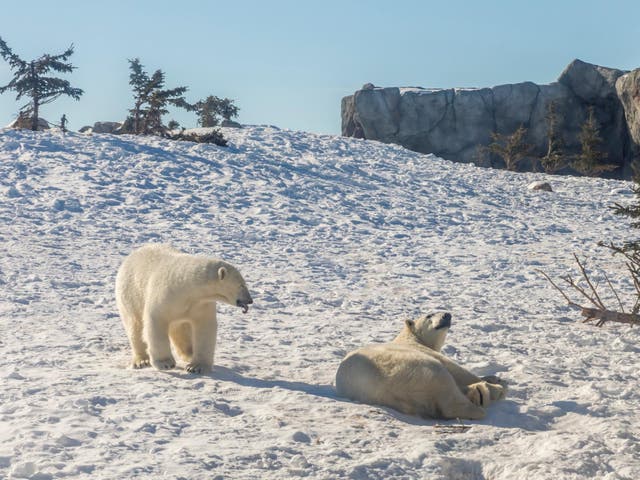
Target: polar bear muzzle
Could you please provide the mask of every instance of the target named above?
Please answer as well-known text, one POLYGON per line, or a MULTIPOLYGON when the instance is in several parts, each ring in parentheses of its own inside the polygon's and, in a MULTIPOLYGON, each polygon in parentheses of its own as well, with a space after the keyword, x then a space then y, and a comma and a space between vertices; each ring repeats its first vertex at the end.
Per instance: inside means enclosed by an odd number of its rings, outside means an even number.
POLYGON ((236 305, 242 308, 243 313, 247 313, 249 309, 249 305, 253 303, 253 300, 246 286, 243 285, 238 293, 236 301, 236 305))
POLYGON ((441 314, 439 319, 434 319, 438 322, 434 324, 434 328, 437 330, 444 328, 450 328, 451 326, 451 321, 452 317, 450 313, 443 313, 445 314, 441 314))

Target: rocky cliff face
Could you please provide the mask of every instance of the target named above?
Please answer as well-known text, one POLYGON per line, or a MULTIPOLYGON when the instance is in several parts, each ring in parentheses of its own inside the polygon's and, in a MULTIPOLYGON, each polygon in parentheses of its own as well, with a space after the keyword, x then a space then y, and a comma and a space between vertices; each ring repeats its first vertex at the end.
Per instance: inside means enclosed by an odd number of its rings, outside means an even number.
POLYGON ((370 84, 342 100, 342 135, 399 144, 416 151, 434 154, 455 161, 480 163, 477 147, 491 143, 491 133, 511 134, 521 125, 527 128, 527 142, 533 146, 532 157, 542 157, 547 151, 547 114, 550 103, 554 102, 556 106, 559 133, 564 141, 566 154, 578 153, 580 145, 578 135, 591 107, 594 111, 603 141, 601 149, 607 153, 606 163, 619 165, 613 176, 629 178, 631 174, 630 164, 640 150, 640 70, 627 73, 620 70, 602 67, 575 60, 562 72, 557 81, 543 86, 528 82, 484 88, 427 89, 423 88, 377 88, 370 84))
POLYGON ((630 139, 630 144, 628 156, 631 160, 640 159, 640 69, 636 69, 618 78, 616 82, 616 88, 617 94, 623 106, 625 117, 630 139))

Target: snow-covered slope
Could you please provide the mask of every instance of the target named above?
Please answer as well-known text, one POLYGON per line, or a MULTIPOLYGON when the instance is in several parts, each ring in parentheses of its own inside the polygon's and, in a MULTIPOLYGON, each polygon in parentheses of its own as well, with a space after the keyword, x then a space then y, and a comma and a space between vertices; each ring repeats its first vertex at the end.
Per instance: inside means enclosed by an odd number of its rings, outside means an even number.
POLYGON ((614 324, 601 329, 581 324, 535 269, 543 269, 555 278, 573 268, 572 253, 602 259, 615 284, 630 295, 621 266, 595 243, 634 233, 606 207, 632 200, 629 182, 511 173, 456 164, 379 143, 258 127, 227 130, 229 149, 147 138, 0 131, 0 239, 4 247, 0 267, 0 478, 92 478, 279 479, 287 477, 377 479, 423 478, 446 479, 640 479, 640 390, 638 386, 639 330, 614 324), (163 241, 188 251, 220 256, 240 267, 256 301, 247 315, 232 307, 219 306, 220 327, 215 372, 193 377, 180 368, 168 372, 128 370, 129 346, 114 305, 113 284, 118 264, 136 245, 163 241), (454 324, 444 352, 479 374, 497 374, 511 382, 507 399, 491 407, 487 418, 465 432, 452 428, 458 423, 423 420, 337 398, 332 385, 336 368, 345 353, 364 344, 391 340, 406 319, 433 309, 451 310, 454 324), (552 181, 555 193, 531 192, 525 186, 538 178, 552 181))

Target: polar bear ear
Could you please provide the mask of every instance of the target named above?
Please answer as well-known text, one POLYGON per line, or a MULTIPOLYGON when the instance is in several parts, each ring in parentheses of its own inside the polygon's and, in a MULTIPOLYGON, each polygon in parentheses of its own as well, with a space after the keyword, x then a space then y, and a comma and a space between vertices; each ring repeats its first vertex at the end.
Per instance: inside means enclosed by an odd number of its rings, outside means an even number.
POLYGON ((226 277, 227 273, 227 271, 225 267, 220 267, 218 270, 218 278, 221 282, 226 277))
POLYGON ((412 320, 405 320, 405 324, 411 331, 415 331, 415 322, 412 320))

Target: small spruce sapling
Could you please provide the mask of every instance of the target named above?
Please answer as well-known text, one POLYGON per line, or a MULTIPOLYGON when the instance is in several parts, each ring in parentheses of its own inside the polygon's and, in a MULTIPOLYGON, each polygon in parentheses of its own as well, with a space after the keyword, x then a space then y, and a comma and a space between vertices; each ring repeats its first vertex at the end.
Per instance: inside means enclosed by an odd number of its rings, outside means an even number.
POLYGON ((220 117, 227 120, 238 116, 239 108, 235 105, 233 100, 226 98, 220 98, 216 96, 208 96, 206 99, 198 101, 194 106, 196 112, 198 117, 198 124, 203 127, 217 127, 220 123, 220 117))
POLYGON ((571 166, 578 172, 588 176, 598 175, 602 173, 616 169, 618 165, 606 164, 601 162, 607 158, 607 153, 601 150, 602 139, 600 135, 598 123, 596 119, 593 107, 589 107, 588 111, 588 115, 581 127, 581 131, 578 136, 581 146, 580 152, 575 156, 571 166))
POLYGON ((130 70, 130 84, 133 91, 134 105, 125 124, 134 134, 154 134, 163 136, 167 134, 168 127, 162 123, 162 116, 169 112, 166 108, 170 105, 193 111, 193 107, 183 98, 188 88, 183 86, 165 90, 165 73, 158 69, 150 77, 138 58, 129 60, 130 70))
POLYGON ((516 131, 509 135, 505 135, 495 132, 491 133, 492 142, 484 148, 490 153, 499 156, 503 161, 507 170, 515 171, 522 160, 528 156, 533 146, 528 144, 524 141, 528 130, 521 125, 516 131))
POLYGON ((542 167, 546 173, 552 174, 567 166, 568 161, 564 152, 564 142, 559 132, 559 115, 557 111, 557 106, 555 101, 551 101, 547 108, 546 120, 547 122, 547 134, 548 144, 547 153, 540 159, 542 167))

